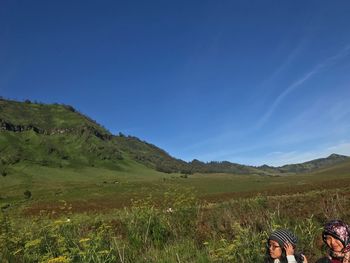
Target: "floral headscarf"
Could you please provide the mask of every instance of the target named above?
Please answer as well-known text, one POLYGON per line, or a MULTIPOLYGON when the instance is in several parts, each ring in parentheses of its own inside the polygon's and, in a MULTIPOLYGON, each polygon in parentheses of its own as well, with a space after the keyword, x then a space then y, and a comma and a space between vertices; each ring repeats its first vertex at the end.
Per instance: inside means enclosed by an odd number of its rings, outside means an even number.
POLYGON ((334 257, 339 258, 343 258, 343 263, 350 263, 350 228, 347 224, 340 220, 333 220, 329 222, 324 226, 323 234, 322 232, 323 241, 326 243, 326 239, 329 235, 335 238, 340 241, 343 245, 343 248, 341 252, 330 251, 331 256, 334 257))

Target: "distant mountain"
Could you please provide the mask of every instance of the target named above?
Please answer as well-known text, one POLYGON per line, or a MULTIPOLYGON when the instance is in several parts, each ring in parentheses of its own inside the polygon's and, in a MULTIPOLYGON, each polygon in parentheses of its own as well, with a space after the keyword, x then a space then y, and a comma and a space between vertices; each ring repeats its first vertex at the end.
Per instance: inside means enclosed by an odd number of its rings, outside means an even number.
POLYGON ((350 157, 342 155, 335 154, 331 154, 330 156, 298 164, 290 164, 278 167, 276 167, 265 165, 259 166, 257 167, 237 164, 225 161, 221 162, 213 162, 205 163, 195 160, 189 163, 193 171, 197 172, 208 173, 218 172, 231 173, 246 174, 269 175, 279 175, 297 173, 304 173, 313 171, 319 169, 332 166, 341 163, 345 161, 350 161, 350 157))
POLYGON ((290 164, 279 167, 277 169, 282 172, 288 172, 297 173, 308 172, 316 169, 323 168, 325 167, 334 165, 350 159, 348 156, 341 155, 335 154, 331 154, 331 155, 325 158, 321 158, 306 162, 298 164, 290 164))
POLYGON ((307 172, 333 165, 349 159, 349 157, 333 154, 329 157, 298 164, 294 164, 277 167, 264 166, 256 167, 237 164, 225 161, 204 163, 198 160, 188 162, 172 157, 165 151, 151 144, 132 136, 118 135, 113 135, 106 129, 90 118, 79 112, 70 105, 33 103, 28 100, 22 102, 0 99, 0 174, 7 175, 12 165, 23 162, 29 164, 57 167, 84 167, 89 166, 104 167, 110 169, 122 169, 123 165, 131 165, 134 161, 156 170, 167 173, 178 172, 186 174, 197 173, 225 173, 271 175, 279 174, 307 172))

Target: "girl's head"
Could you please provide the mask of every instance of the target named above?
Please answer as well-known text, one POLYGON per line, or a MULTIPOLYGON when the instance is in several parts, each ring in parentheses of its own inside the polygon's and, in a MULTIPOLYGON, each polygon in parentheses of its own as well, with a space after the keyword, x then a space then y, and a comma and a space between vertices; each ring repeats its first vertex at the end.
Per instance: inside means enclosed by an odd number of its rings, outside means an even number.
POLYGON ((325 224, 322 236, 324 242, 332 251, 337 252, 346 252, 350 251, 350 230, 349 226, 342 221, 340 220, 333 220, 325 224))
POLYGON ((272 233, 268 239, 267 246, 267 252, 268 256, 272 259, 281 259, 279 260, 286 258, 286 256, 285 245, 289 243, 290 244, 295 248, 297 241, 297 239, 295 235, 289 231, 285 229, 281 229, 272 233))

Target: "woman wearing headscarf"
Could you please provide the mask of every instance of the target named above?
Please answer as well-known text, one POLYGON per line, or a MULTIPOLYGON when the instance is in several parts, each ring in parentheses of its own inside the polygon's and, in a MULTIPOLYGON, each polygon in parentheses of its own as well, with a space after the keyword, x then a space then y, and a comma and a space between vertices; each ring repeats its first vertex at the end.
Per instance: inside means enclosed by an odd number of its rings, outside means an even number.
POLYGON ((328 253, 326 257, 320 259, 315 263, 350 263, 350 228, 347 224, 340 220, 333 220, 325 224, 322 236, 324 242, 328 248, 328 253))
POLYGON ((267 241, 267 248, 265 258, 265 263, 307 263, 307 260, 305 256, 299 253, 295 253, 295 250, 297 242, 297 237, 292 233, 288 230, 284 229, 280 229, 272 233, 269 237, 267 241))

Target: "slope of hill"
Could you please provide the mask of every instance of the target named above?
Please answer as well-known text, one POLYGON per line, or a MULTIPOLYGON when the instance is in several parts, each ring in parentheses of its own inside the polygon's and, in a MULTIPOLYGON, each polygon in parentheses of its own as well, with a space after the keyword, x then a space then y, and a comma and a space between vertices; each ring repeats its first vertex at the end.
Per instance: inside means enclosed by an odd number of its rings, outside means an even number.
POLYGON ((11 101, 2 99, 0 102, 0 126, 2 130, 18 131, 33 130, 39 133, 51 135, 59 133, 64 133, 81 130, 88 129, 95 132, 97 136, 102 136, 100 137, 111 135, 109 132, 94 121, 86 116, 76 111, 72 106, 55 104, 51 104, 31 103, 30 101, 24 102, 11 101))
POLYGON ((293 164, 280 167, 262 166, 256 167, 237 164, 225 161, 204 163, 198 160, 187 162, 173 157, 163 150, 151 144, 132 136, 125 136, 121 134, 117 136, 113 135, 106 129, 88 117, 80 113, 69 105, 33 103, 29 101, 22 102, 0 99, 0 174, 7 175, 10 171, 12 165, 21 162, 38 165, 53 167, 99 167, 117 170, 121 170, 123 165, 130 165, 137 162, 155 170, 168 173, 179 172, 187 174, 198 173, 224 173, 270 175, 308 172, 334 165, 350 159, 347 157, 334 154, 328 157, 299 164, 293 164))
POLYGON ((46 166, 60 167, 67 166, 74 167, 95 166, 113 169, 120 169, 120 163, 126 163, 133 160, 158 170, 167 172, 184 171, 187 166, 186 162, 173 158, 164 151, 151 144, 142 141, 135 137, 127 136, 114 136, 107 130, 86 116, 78 112, 71 106, 55 104, 40 104, 36 103, 11 101, 2 99, 0 103, 0 173, 4 175, 8 173, 10 166, 16 163, 24 161, 46 166))
POLYGON ((331 154, 331 155, 325 158, 321 158, 306 162, 298 164, 293 164, 285 165, 277 168, 282 172, 292 172, 297 173, 306 172, 334 165, 349 160, 349 157, 347 156, 335 154, 331 154))

